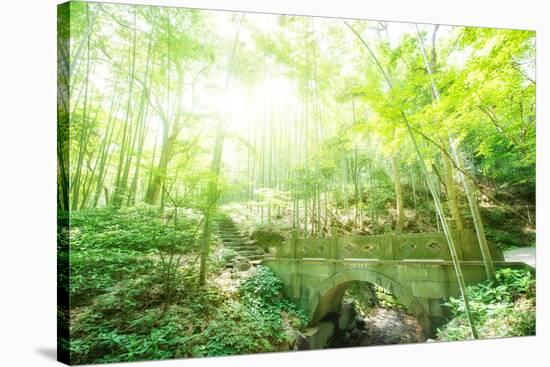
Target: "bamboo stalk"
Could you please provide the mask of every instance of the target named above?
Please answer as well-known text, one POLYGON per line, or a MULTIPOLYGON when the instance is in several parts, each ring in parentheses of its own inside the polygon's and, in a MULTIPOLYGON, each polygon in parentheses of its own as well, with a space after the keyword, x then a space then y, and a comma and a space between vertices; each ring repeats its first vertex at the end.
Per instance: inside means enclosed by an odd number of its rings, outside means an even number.
MULTIPOLYGON (((404 122, 412 142, 419 161, 421 169, 427 180, 428 186, 434 200, 435 206, 441 222, 448 245, 455 272, 461 293, 464 300, 466 314, 468 319, 472 336, 476 339, 479 337, 476 330, 470 308, 463 275, 453 238, 450 231, 450 228, 444 215, 442 204, 432 179, 429 175, 426 164, 423 158, 405 111, 401 110, 401 116, 404 122)), ((364 39, 359 34, 348 22, 343 21, 357 37, 366 48, 384 77, 391 92, 394 91, 392 82, 380 63, 378 59, 364 39)))

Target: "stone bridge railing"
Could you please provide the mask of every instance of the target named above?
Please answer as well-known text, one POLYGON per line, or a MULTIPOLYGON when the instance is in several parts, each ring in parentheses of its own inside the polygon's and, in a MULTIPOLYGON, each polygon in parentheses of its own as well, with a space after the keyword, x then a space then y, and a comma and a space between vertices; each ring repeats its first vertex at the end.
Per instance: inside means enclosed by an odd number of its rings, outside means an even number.
MULTIPOLYGON (((367 236, 356 235, 338 236, 333 228, 331 237, 303 239, 299 238, 297 230, 292 232, 292 237, 277 250, 275 258, 285 258, 302 259, 306 258, 337 259, 365 259, 388 260, 451 260, 447 241, 443 232, 420 233, 394 233, 388 228, 384 234, 367 236)), ((459 259, 463 261, 478 261, 482 259, 475 232, 471 230, 459 230, 451 225, 451 231, 459 259)), ((502 251, 494 246, 489 246, 494 261, 504 260, 502 251)))

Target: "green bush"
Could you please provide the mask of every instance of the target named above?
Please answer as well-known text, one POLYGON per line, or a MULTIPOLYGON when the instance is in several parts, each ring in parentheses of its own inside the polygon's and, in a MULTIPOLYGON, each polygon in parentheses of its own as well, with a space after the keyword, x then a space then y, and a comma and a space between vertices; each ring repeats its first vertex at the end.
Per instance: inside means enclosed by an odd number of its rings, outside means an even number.
POLYGON ((222 248, 219 255, 219 262, 220 260, 222 266, 225 266, 238 256, 238 254, 235 250, 228 248, 222 248))
POLYGON ((486 232, 487 236, 487 239, 495 244, 500 248, 504 249, 522 246, 522 243, 519 237, 516 235, 506 231, 493 228, 488 228, 486 232))
MULTIPOLYGON (((535 296, 535 281, 533 275, 527 270, 505 268, 497 271, 494 280, 490 280, 475 286, 467 287, 467 295, 469 299, 472 316, 481 338, 534 335, 536 323, 535 296)), ((438 337, 443 340, 462 340, 470 338, 470 331, 465 312, 464 302, 462 298, 451 298, 445 305, 450 308, 453 319, 443 327, 438 330, 438 337)))
POLYGON ((255 271, 252 276, 245 281, 239 289, 240 299, 228 301, 217 316, 209 325, 204 334, 204 343, 199 344, 194 351, 195 355, 210 356, 271 352, 283 349, 294 342, 293 329, 304 327, 307 323, 307 318, 302 311, 282 297, 282 282, 268 268, 260 266, 255 271))
POLYGON ((152 257, 160 251, 166 252, 166 250, 181 252, 191 251, 196 243, 195 219, 187 219, 184 215, 179 215, 176 241, 174 241, 174 225, 166 225, 166 218, 161 217, 162 213, 158 209, 147 206, 117 209, 109 208, 88 209, 71 212, 69 237, 70 255, 70 296, 71 307, 82 306, 94 297, 107 291, 118 282, 128 277, 137 277, 154 271, 155 263, 152 257), (175 242, 178 246, 169 247, 175 242))
POLYGON ((118 282, 109 292, 96 297, 91 305, 72 316, 71 341, 71 353, 72 363, 78 364, 87 363, 150 360, 194 356, 192 351, 197 342, 204 342, 201 337, 207 321, 216 315, 223 302, 223 297, 217 289, 207 286, 199 287, 194 278, 184 277, 179 271, 174 303, 163 309, 164 301, 159 273, 153 273, 118 282))
MULTIPOLYGON (((294 329, 302 327, 308 321, 303 313, 282 297, 282 282, 268 268, 260 267, 243 283, 235 295, 224 294, 220 288, 210 285, 198 286, 196 269, 179 266, 174 267, 173 285, 168 297, 165 288, 165 272, 156 250, 166 252, 162 244, 179 243, 181 233, 184 243, 183 248, 177 247, 175 251, 186 251, 185 239, 193 240, 193 221, 183 217, 176 229, 171 225, 160 227, 165 220, 158 211, 145 207, 116 210, 108 208, 78 211, 71 216, 70 288, 71 314, 71 362, 76 364, 160 359, 209 355, 225 355, 282 350, 294 341, 294 329)), ((216 262, 208 262, 209 273, 216 271, 216 262)), ((61 245, 66 244, 60 232, 61 245)), ((232 255, 228 252, 224 256, 229 259, 232 255)))
POLYGON ((71 308, 81 306, 87 303, 94 297, 107 291, 121 280, 128 278, 136 278, 149 273, 155 269, 155 264, 153 260, 138 252, 118 249, 88 249, 85 251, 72 251, 70 254, 70 267, 71 271, 70 280, 70 300, 71 308))
POLYGON ((153 272, 119 281, 104 293, 95 297, 91 305, 80 309, 71 315, 71 353, 72 363, 79 364, 87 363, 146 360, 185 357, 226 355, 284 350, 295 341, 295 329, 303 327, 307 322, 305 315, 292 304, 282 298, 282 283, 268 268, 258 267, 256 271, 242 284, 236 297, 227 300, 217 287, 199 286, 194 276, 183 277, 183 270, 178 271, 174 301, 164 310, 160 272, 153 272))
MULTIPOLYGON (((70 234, 71 250, 91 248, 95 249, 104 248, 112 248, 125 249, 133 251, 147 251, 154 250, 156 246, 169 242, 173 235, 173 225, 166 226, 166 221, 159 209, 147 206, 139 206, 137 207, 116 209, 110 208, 87 209, 71 212, 70 222, 71 228, 70 234)), ((195 242, 195 219, 188 220, 180 214, 178 221, 178 242, 182 251, 191 249, 195 242)), ((170 213, 164 215, 170 217, 170 213)))
POLYGON ((259 224, 255 224, 251 230, 251 238, 257 241, 262 248, 267 251, 271 247, 277 247, 281 245, 285 239, 285 237, 277 226, 273 224, 269 224, 265 223, 263 224, 257 223, 259 224))

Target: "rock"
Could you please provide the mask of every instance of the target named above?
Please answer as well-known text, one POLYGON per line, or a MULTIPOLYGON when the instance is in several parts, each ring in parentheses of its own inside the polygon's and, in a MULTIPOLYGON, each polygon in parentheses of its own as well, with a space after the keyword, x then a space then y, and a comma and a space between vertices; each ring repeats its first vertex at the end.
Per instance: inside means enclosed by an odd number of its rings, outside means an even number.
POLYGON ((317 326, 304 330, 303 333, 298 336, 296 346, 297 350, 320 349, 325 347, 332 336, 333 336, 335 328, 334 324, 331 322, 320 322, 317 326))
POLYGON ((346 330, 354 319, 356 315, 356 312, 353 301, 346 301, 342 303, 339 314, 338 323, 338 329, 341 330, 346 330))
POLYGON ((354 320, 356 327, 360 329, 364 329, 366 325, 366 323, 364 319, 361 315, 356 315, 354 320))
POLYGON ((307 350, 311 349, 309 342, 308 337, 300 333, 299 333, 296 339, 296 341, 294 346, 294 350, 307 350))
POLYGON ((312 349, 320 349, 324 348, 327 344, 329 340, 334 334, 335 326, 332 322, 321 322, 317 327, 318 331, 314 335, 310 343, 312 349))
POLYGON ((241 262, 237 262, 235 268, 239 271, 246 271, 250 269, 251 268, 251 264, 247 261, 239 261, 241 262))

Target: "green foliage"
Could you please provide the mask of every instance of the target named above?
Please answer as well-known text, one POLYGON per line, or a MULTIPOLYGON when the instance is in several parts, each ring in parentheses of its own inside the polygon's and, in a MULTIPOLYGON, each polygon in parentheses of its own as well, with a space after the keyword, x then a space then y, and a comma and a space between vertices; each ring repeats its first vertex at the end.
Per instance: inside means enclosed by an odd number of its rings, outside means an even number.
POLYGON ((70 257, 69 234, 69 212, 63 211, 58 211, 57 216, 57 276, 58 286, 62 287, 63 294, 67 294, 69 291, 68 287, 70 283, 70 257))
POLYGON ((230 262, 236 257, 238 256, 238 254, 235 250, 227 248, 223 248, 220 252, 219 257, 220 262, 224 265, 225 265, 230 262))
MULTIPOLYGON (((467 288, 467 295, 469 299, 473 318, 481 338, 534 335, 536 322, 535 309, 535 283, 533 275, 527 270, 505 268, 498 270, 495 274, 495 279, 467 288)), ((460 298, 450 298, 446 304, 450 309, 453 319, 438 331, 438 337, 443 340, 462 340, 470 338, 470 331, 465 314, 464 301, 460 298)))
POLYGON ((215 319, 211 321, 204 334, 207 343, 196 347, 195 351, 197 355, 209 356, 243 354, 277 351, 284 346, 294 342, 293 328, 301 328, 307 324, 307 318, 302 311, 282 297, 282 281, 266 267, 259 266, 255 271, 241 286, 239 291, 240 301, 233 300, 224 305, 215 319))
POLYGON ((88 249, 85 251, 71 251, 70 258, 70 266, 71 270, 70 283, 70 301, 72 307, 80 306, 88 302, 94 297, 104 292, 121 280, 130 277, 138 277, 148 273, 154 269, 154 262, 149 258, 138 252, 118 249, 88 249))
POLYGON ((249 278, 241 285, 240 290, 241 297, 247 304, 253 304, 258 302, 268 304, 277 304, 282 296, 282 282, 269 268, 262 266, 258 266, 253 275, 249 278))
POLYGON ((508 231, 492 228, 487 228, 486 233, 487 239, 491 241, 501 248, 506 249, 515 247, 519 247, 523 244, 517 234, 511 233, 508 231))
MULTIPOLYGON (((154 256, 156 252, 149 250, 135 251, 127 248, 128 244, 122 241, 127 237, 126 231, 134 233, 141 228, 152 236, 156 230, 144 221, 160 221, 160 214, 147 208, 122 210, 118 211, 107 208, 74 213, 72 233, 75 242, 71 257, 71 362, 80 364, 84 363, 147 360, 208 355, 222 355, 274 351, 292 343, 295 337, 293 330, 306 324, 307 320, 302 312, 282 297, 282 282, 268 268, 260 267, 242 285, 236 298, 226 299, 218 288, 209 286, 200 287, 189 271, 181 267, 175 267, 169 304, 165 288, 166 275, 154 256), (103 235, 102 231, 108 231, 116 240, 103 235)), ((145 240, 138 239, 143 246, 130 245, 135 248, 147 249, 145 240)), ((164 235, 167 240, 171 239, 168 229, 164 235)))
POLYGON ((204 323, 217 312, 217 308, 222 304, 222 296, 216 288, 206 287, 198 287, 194 279, 182 277, 180 272, 175 293, 179 295, 171 306, 164 310, 162 306, 164 299, 160 284, 162 280, 157 273, 142 275, 138 278, 121 281, 107 293, 95 298, 91 306, 73 316, 71 351, 73 363, 129 361, 174 358, 192 355, 191 351, 197 338, 204 328, 204 323))
MULTIPOLYGON (((158 208, 145 205, 141 206, 118 209, 108 207, 95 209, 88 209, 72 212, 70 217, 71 225, 71 250, 84 250, 88 248, 101 249, 115 248, 143 252, 156 250, 154 238, 162 245, 170 241, 174 233, 173 226, 169 228, 166 224, 174 214, 169 212, 162 214, 158 208)), ((194 232, 194 220, 189 220, 181 217, 178 221, 179 250, 184 251, 188 250, 195 243, 194 232)))
POLYGON ((345 297, 353 301, 355 309, 363 316, 367 315, 373 307, 377 305, 379 302, 377 290, 375 285, 371 283, 355 281, 351 283, 345 293, 345 297))
MULTIPOLYGON (((155 264, 153 257, 174 239, 174 229, 165 225, 158 209, 144 206, 116 210, 112 208, 89 209, 71 212, 70 219, 70 301, 72 307, 83 305, 94 297, 106 291, 120 280, 130 277, 138 277, 154 270, 155 264)), ((194 221, 183 218, 178 221, 177 252, 185 252, 191 250, 195 244, 194 221)))
POLYGON ((276 224, 272 223, 255 223, 251 229, 251 238, 257 241, 260 246, 266 250, 270 247, 277 247, 281 245, 285 238, 280 229, 276 224))
MULTIPOLYGON (((59 207, 75 209, 58 217, 59 280, 70 297, 73 363, 82 363, 276 351, 293 342, 293 331, 308 322, 302 312, 282 297, 282 281, 266 268, 260 267, 240 286, 238 294, 224 294, 209 278, 201 289, 194 280, 201 226, 218 222, 217 206, 221 203, 248 203, 258 213, 235 213, 252 223, 268 209, 268 223, 252 225, 250 234, 265 250, 281 244, 290 225, 305 236, 325 235, 331 226, 341 224, 340 232, 367 230, 377 233, 395 217, 395 177, 401 176, 407 231, 434 229, 436 219, 424 176, 416 178, 420 159, 434 168, 452 136, 476 181, 508 184, 533 204, 535 179, 535 119, 534 32, 451 27, 444 32, 424 25, 420 34, 405 31, 396 38, 391 23, 351 21, 363 42, 340 20, 292 16, 248 15, 180 8, 166 8, 75 2, 61 12, 59 23, 61 44, 60 63, 70 70, 69 93, 60 93, 58 144, 59 207), (416 156, 403 117, 409 119, 421 151, 416 156), (401 175, 391 171, 389 157, 396 159, 401 175), (429 51, 425 61, 418 39, 429 51), (210 214, 203 223, 197 212, 210 214), (223 150, 223 160, 210 159, 223 150), (414 223, 408 213, 415 206, 414 223), (434 97, 434 84, 442 97, 434 97), (143 199, 152 206, 135 204, 143 199)), ((484 335, 525 335, 534 332, 534 295, 532 276, 520 272, 501 270, 495 281, 470 288, 474 316, 484 335)), ((486 218, 488 239, 506 248, 521 242, 509 227, 506 212, 491 209, 486 218)), ((451 339, 467 335, 462 300, 451 299, 448 304, 455 318, 441 333, 451 339)), ((212 276, 238 254, 226 248, 208 268, 212 276)), ((398 306, 391 296, 378 291, 381 302, 398 306)))
POLYGON ((443 104, 449 113, 449 123, 460 126, 466 145, 476 154, 476 162, 484 175, 501 182, 528 185, 534 191, 535 149, 535 92, 536 86, 534 80, 534 32, 488 29, 467 29, 464 33, 466 37, 459 40, 464 48, 474 47, 473 54, 464 67, 455 77, 443 104))

